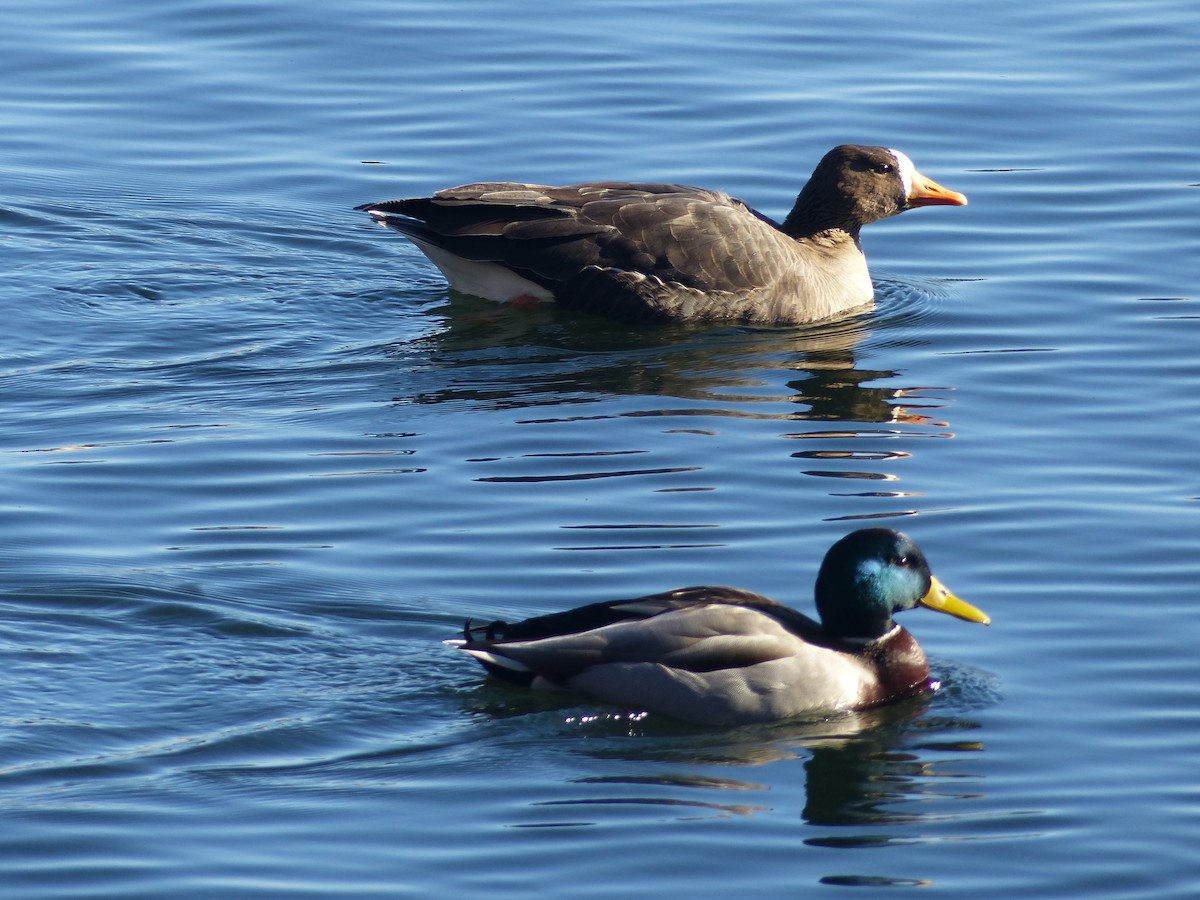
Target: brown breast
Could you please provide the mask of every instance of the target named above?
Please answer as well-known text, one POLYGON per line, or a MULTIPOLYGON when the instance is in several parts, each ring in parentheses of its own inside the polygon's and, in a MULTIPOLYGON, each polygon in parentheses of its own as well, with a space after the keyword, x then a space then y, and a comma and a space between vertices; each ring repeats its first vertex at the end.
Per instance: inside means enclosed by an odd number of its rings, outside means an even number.
POLYGON ((915 638, 901 626, 894 634, 867 649, 866 661, 878 672, 879 681, 863 698, 863 707, 879 705, 922 692, 929 688, 930 672, 927 657, 915 638))

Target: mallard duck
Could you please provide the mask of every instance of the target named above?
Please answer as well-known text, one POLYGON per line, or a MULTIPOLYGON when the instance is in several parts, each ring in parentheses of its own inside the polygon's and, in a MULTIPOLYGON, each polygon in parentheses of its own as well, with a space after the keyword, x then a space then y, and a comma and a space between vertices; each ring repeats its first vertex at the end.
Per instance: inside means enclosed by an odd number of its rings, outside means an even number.
POLYGON ((379 223, 405 235, 435 263, 457 291, 500 301, 550 301, 630 321, 725 319, 761 324, 801 324, 831 317, 869 305, 874 291, 858 236, 862 226, 919 206, 967 204, 966 197, 921 175, 904 153, 881 147, 842 145, 825 154, 781 225, 725 193, 680 184, 597 182, 555 187, 521 183, 476 183, 439 191, 433 196, 359 205, 379 223))
POLYGON ((911 634, 892 620, 895 613, 922 606, 987 626, 990 617, 948 591, 931 573, 923 553, 910 537, 888 528, 866 528, 841 537, 827 552, 816 579, 815 600, 820 622, 764 596, 731 587, 688 587, 634 599, 602 602, 514 623, 465 624, 463 638, 445 641, 477 659, 489 673, 520 686, 570 689, 627 709, 650 711, 693 723, 727 725, 873 707, 929 690, 933 685, 926 655, 911 634))

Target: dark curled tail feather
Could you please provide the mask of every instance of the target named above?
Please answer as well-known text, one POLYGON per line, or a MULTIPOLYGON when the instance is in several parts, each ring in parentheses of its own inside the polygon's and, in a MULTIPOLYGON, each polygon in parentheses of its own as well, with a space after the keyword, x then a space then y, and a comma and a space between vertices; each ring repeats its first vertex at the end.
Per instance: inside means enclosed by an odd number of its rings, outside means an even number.
MULTIPOLYGON (((491 642, 503 639, 503 632, 510 626, 502 620, 495 620, 485 625, 474 626, 471 619, 466 619, 463 629, 464 647, 459 649, 486 649, 491 642)), ((477 660, 489 674, 501 680, 523 687, 530 687, 536 677, 533 671, 520 671, 500 665, 485 658, 476 657, 477 660)))
POLYGON ((468 643, 487 642, 504 639, 509 628, 509 624, 502 620, 494 620, 484 625, 474 627, 472 618, 465 619, 463 631, 463 637, 468 643))

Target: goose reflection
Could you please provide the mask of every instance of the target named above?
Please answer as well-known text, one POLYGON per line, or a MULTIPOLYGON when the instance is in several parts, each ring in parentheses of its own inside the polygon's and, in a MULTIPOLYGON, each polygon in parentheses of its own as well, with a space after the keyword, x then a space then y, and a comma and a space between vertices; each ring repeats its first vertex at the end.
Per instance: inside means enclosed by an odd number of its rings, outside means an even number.
MULTIPOLYGON (((821 479, 828 496, 866 499, 841 519, 914 515, 921 492, 899 484, 905 460, 920 449, 920 441, 953 437, 945 417, 949 388, 904 383, 901 371, 869 365, 880 342, 901 339, 907 346, 923 339, 913 320, 920 320, 931 296, 926 289, 877 286, 883 301, 876 312, 814 326, 773 329, 684 325, 638 328, 565 310, 521 310, 459 295, 421 318, 433 325, 414 338, 371 348, 392 363, 380 373, 378 395, 390 400, 395 423, 377 436, 408 454, 448 453, 470 465, 470 482, 509 485, 529 493, 556 482, 565 497, 574 485, 641 484, 656 502, 627 506, 632 515, 606 510, 604 515, 558 523, 571 530, 558 549, 580 552, 613 549, 709 548, 723 543, 711 512, 701 511, 693 518, 677 514, 679 495, 717 490, 711 472, 721 450, 705 444, 704 438, 750 440, 761 451, 763 432, 775 431, 770 454, 798 474, 821 479), (440 433, 440 422, 478 412, 498 414, 465 432, 440 433), (440 414, 430 425, 425 412, 440 414)), ((422 471, 419 458, 407 471, 422 471)))
POLYGON ((520 310, 454 294, 443 308, 440 329, 380 348, 398 364, 392 399, 399 405, 467 404, 496 409, 561 407, 541 421, 569 421, 573 415, 565 409, 612 397, 645 397, 645 407, 614 414, 625 416, 721 416, 803 422, 850 422, 886 426, 864 434, 888 434, 891 427, 937 425, 942 405, 938 388, 879 386, 900 373, 860 366, 857 349, 880 325, 913 318, 895 312, 896 306, 920 306, 927 298, 917 290, 879 285, 879 294, 892 295, 890 320, 882 312, 801 328, 761 328, 676 325, 653 328, 634 328, 560 310, 520 310))

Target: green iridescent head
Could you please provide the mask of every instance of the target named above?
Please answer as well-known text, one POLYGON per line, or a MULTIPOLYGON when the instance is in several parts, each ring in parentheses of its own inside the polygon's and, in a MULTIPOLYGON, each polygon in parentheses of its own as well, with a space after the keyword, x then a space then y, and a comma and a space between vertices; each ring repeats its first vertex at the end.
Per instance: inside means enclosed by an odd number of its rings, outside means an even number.
POLYGON ((834 637, 872 639, 883 636, 895 626, 892 617, 897 612, 922 606, 982 624, 991 623, 987 615, 954 595, 933 576, 924 555, 916 543, 904 534, 888 528, 867 528, 850 533, 835 543, 824 557, 816 582, 815 601, 824 627, 834 637))

